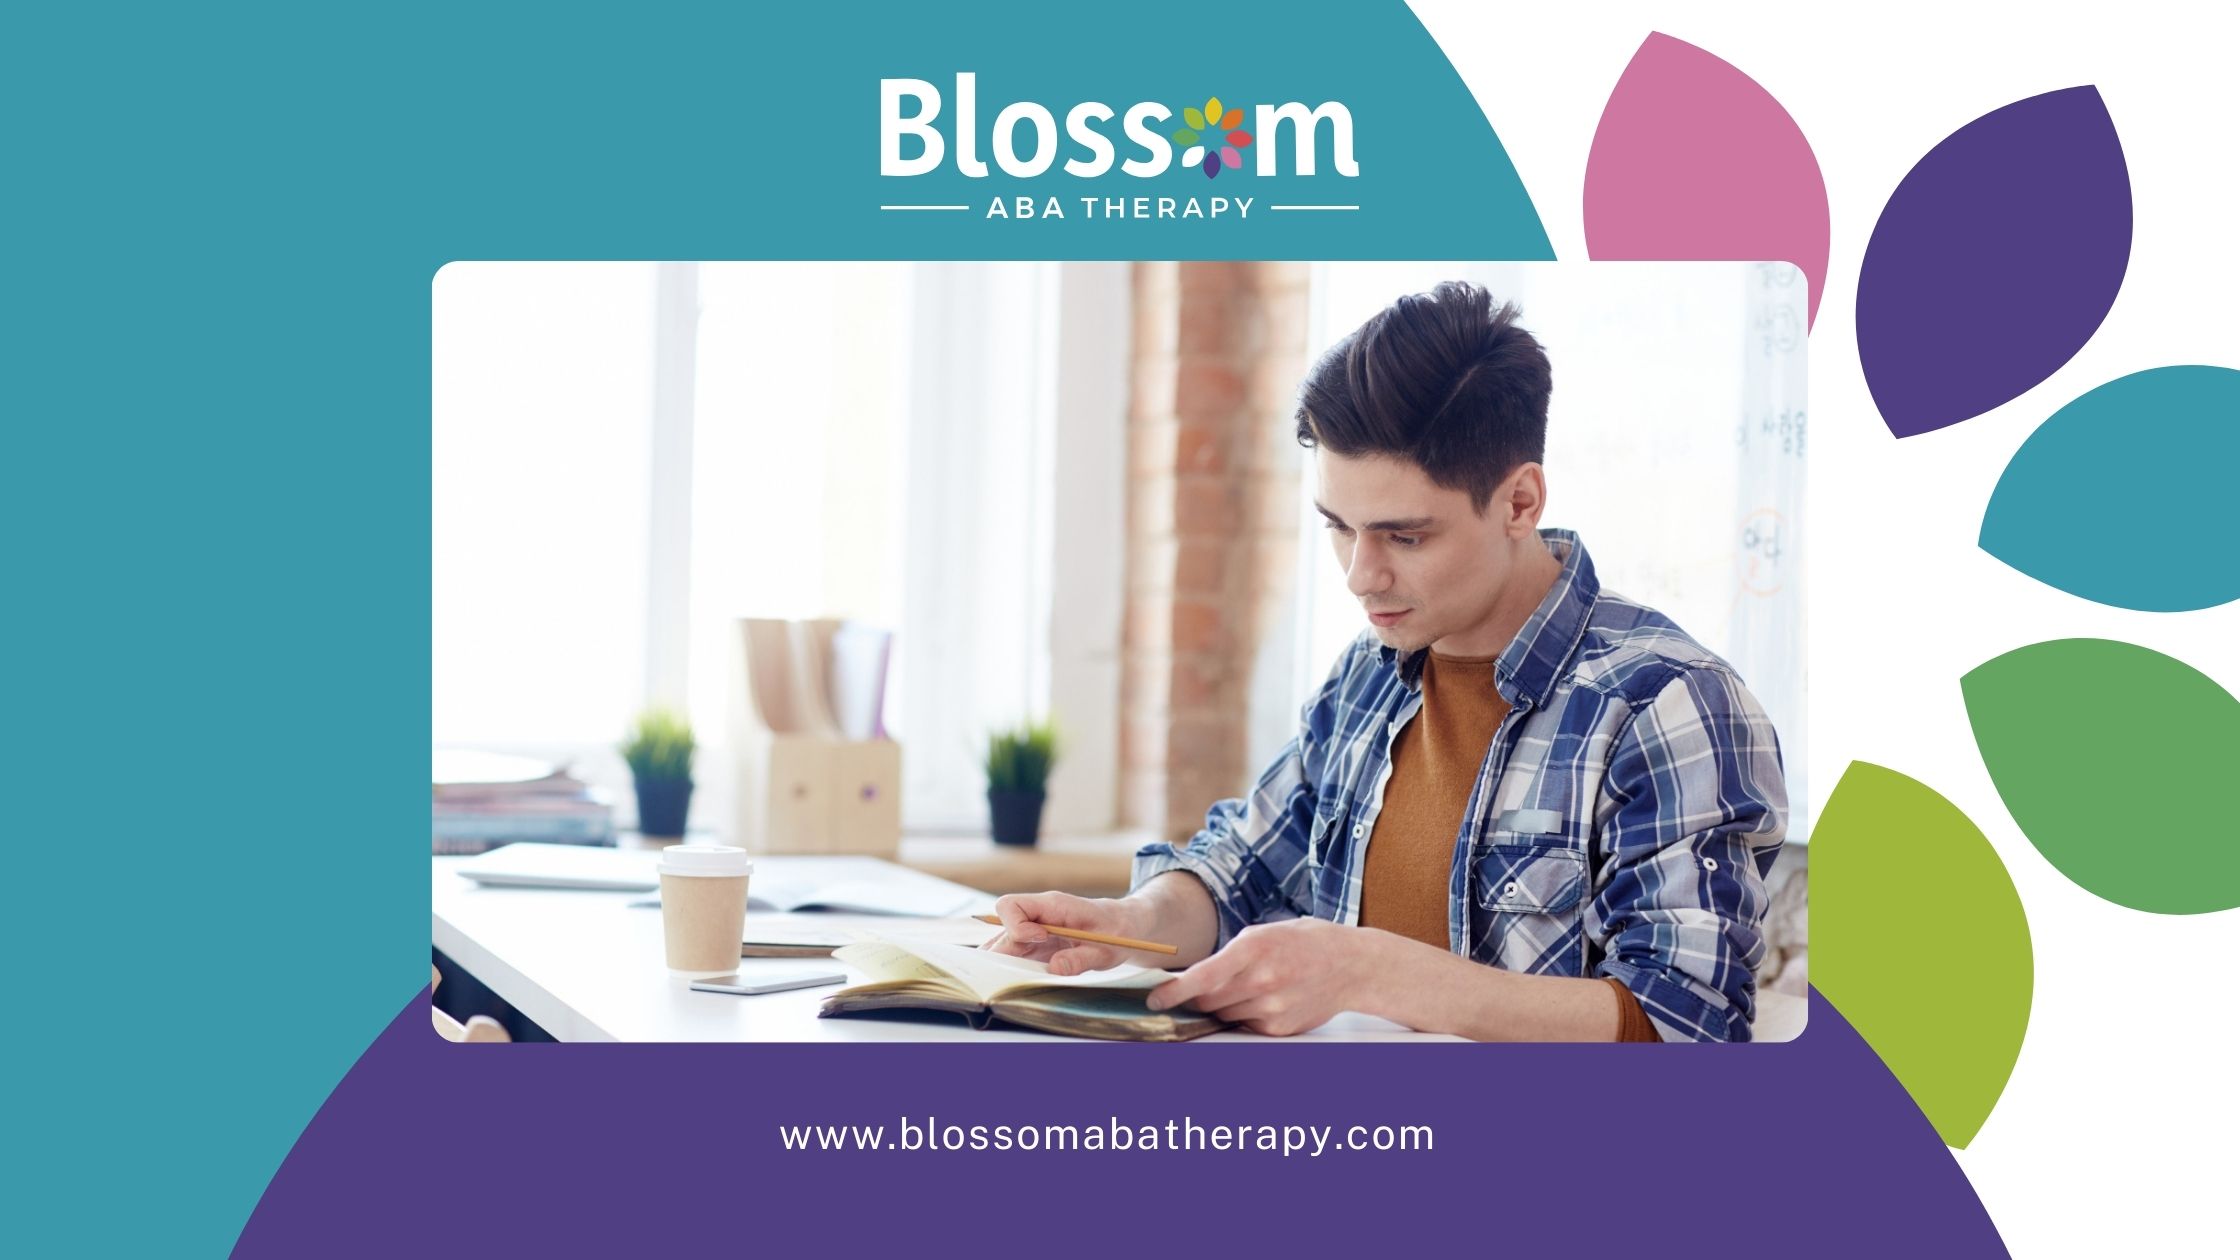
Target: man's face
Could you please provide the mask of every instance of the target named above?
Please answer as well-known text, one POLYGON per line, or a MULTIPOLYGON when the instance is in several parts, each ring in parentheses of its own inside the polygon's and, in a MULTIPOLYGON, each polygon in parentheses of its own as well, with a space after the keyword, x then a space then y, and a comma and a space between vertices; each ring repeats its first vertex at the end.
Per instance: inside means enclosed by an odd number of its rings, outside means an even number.
POLYGON ((1342 456, 1317 448, 1317 501, 1351 594, 1360 601, 1380 642, 1406 652, 1466 634, 1491 622, 1512 569, 1513 513, 1504 493, 1497 493, 1483 515, 1474 511, 1468 493, 1436 486, 1414 463, 1384 455, 1342 456))

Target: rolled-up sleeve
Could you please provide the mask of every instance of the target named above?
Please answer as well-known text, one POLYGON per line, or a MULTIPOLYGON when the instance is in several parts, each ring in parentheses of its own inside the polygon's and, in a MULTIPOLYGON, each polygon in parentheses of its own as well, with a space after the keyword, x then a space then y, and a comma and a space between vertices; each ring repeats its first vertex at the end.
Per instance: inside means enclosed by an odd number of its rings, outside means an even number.
POLYGON ((1602 863, 1583 928, 1602 956, 1598 972, 1627 985, 1664 1040, 1747 1041, 1752 1033, 1756 970, 1767 954, 1763 923, 1768 901, 1765 878, 1785 837, 1787 805, 1780 751, 1770 719, 1737 677, 1716 665, 1683 667, 1635 714, 1614 748, 1597 816, 1602 863))
POLYGON ((1355 645, 1303 710, 1298 734, 1271 762, 1248 797, 1221 800, 1209 808, 1204 826, 1185 847, 1157 841, 1140 849, 1134 857, 1131 886, 1138 889, 1148 880, 1169 871, 1186 871, 1203 881, 1217 909, 1217 950, 1250 925, 1310 915, 1312 906, 1310 844, 1318 788, 1336 725, 1336 701, 1355 645))

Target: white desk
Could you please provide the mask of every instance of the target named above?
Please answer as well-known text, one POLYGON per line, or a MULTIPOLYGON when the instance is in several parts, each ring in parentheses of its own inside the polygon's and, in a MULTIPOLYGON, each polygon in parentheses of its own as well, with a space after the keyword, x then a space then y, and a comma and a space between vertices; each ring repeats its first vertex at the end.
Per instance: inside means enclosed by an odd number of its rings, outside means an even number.
MULTIPOLYGON (((818 1018, 815 1011, 834 986, 747 997, 696 992, 664 969, 660 910, 629 905, 646 894, 477 886, 454 872, 463 858, 433 858, 433 945, 560 1041, 780 1041, 803 1042, 1011 1041, 1061 1045, 1095 1044, 1081 1040, 1000 1028, 974 1031, 962 1022, 870 1017, 818 1018)), ((994 897, 869 857, 756 856, 757 870, 793 880, 875 879, 942 884, 979 899, 967 913, 992 909, 994 897)), ((1271 1039, 1246 1032, 1224 1032, 1201 1040, 1288 1044, 1342 1041, 1450 1041, 1456 1038, 1416 1033, 1375 1017, 1348 1013, 1308 1035, 1271 1039)), ((832 959, 746 959, 739 963, 742 974, 828 966, 849 971, 851 984, 869 977, 832 959)))

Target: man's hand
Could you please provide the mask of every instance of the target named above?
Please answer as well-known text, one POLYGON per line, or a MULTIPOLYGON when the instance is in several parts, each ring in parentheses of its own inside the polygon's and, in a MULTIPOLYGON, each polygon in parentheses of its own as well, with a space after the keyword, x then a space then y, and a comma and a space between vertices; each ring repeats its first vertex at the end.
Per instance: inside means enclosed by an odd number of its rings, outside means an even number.
POLYGON ((1341 1011, 1361 1008, 1377 970, 1376 957, 1391 934, 1309 918, 1246 927, 1229 945, 1150 992, 1150 1009, 1161 1010, 1187 1002, 1201 1010, 1267 1035, 1290 1035, 1316 1028, 1341 1011))
POLYGON ((984 949, 1044 961, 1053 974, 1069 976, 1129 963, 1158 967, 1166 961, 1162 956, 1055 936, 1044 930, 1046 924, 1148 940, 1137 923, 1136 904, 1125 900, 1087 899, 1060 892, 1013 894, 999 898, 995 909, 1003 921, 1003 930, 980 947, 984 949))

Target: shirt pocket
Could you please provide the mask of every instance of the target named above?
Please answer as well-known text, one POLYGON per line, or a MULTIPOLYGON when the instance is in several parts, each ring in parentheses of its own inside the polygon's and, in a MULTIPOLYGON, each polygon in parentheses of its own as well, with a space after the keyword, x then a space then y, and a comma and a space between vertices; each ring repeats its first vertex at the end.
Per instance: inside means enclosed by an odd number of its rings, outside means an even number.
POLYGON ((1344 840, 1348 816, 1347 803, 1341 798, 1326 798, 1317 805, 1308 831, 1306 857, 1310 887, 1314 888, 1315 914, 1319 917, 1337 918, 1342 898, 1347 851, 1344 840))
POLYGON ((1344 790, 1336 785, 1329 785, 1317 794, 1307 835, 1307 857, 1310 867, 1318 869, 1330 864, 1345 852, 1351 813, 1351 802, 1344 790))
POLYGON ((1587 885, 1584 853, 1558 840, 1550 844, 1549 838, 1504 837, 1497 833, 1491 841, 1478 845, 1473 855, 1475 893, 1479 909, 1494 914, 1567 914, 1577 910, 1587 885))

